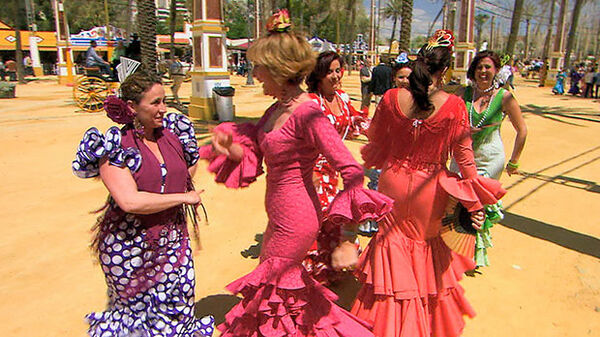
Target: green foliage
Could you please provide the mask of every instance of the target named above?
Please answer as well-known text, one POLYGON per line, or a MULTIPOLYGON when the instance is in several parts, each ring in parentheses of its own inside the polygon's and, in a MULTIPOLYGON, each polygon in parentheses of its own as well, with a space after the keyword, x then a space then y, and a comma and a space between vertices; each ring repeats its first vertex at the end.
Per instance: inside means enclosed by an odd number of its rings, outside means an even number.
POLYGON ((227 33, 227 37, 231 39, 248 38, 249 31, 251 36, 253 29, 248 26, 253 24, 253 19, 254 13, 252 11, 254 7, 254 2, 251 2, 250 11, 248 8, 246 1, 236 0, 225 0, 223 4, 224 19, 225 25, 228 29, 227 33))

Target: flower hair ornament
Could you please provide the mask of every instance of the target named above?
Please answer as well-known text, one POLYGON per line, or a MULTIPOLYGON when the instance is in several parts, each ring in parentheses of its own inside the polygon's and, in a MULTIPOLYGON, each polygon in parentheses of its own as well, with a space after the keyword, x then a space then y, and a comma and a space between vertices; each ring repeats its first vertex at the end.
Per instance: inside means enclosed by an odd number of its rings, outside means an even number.
POLYGON ((433 36, 429 38, 426 48, 426 50, 430 50, 437 47, 445 47, 451 49, 454 45, 454 36, 452 30, 446 30, 440 29, 435 32, 433 36))
POLYGON ((401 64, 407 63, 409 62, 408 55, 406 52, 402 52, 396 59, 395 62, 401 64))
POLYGON ((269 18, 266 24, 266 28, 269 34, 276 33, 288 32, 291 28, 291 20, 287 9, 280 9, 269 18))

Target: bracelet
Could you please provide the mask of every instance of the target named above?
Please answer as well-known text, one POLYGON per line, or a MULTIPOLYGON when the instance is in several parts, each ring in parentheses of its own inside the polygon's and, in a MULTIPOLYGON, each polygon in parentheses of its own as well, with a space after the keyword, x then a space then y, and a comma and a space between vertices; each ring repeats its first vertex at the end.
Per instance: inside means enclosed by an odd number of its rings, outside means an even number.
POLYGON ((519 163, 514 163, 510 161, 508 161, 506 166, 510 168, 517 169, 519 168, 519 163))

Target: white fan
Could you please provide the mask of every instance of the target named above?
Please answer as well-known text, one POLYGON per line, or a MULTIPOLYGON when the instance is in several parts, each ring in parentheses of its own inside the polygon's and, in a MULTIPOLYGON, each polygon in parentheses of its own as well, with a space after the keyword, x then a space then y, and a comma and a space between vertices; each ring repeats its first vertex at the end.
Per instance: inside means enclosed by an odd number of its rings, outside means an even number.
POLYGON ((118 78, 120 83, 122 83, 127 77, 135 72, 141 63, 135 60, 131 59, 121 56, 120 59, 120 64, 116 66, 118 78))

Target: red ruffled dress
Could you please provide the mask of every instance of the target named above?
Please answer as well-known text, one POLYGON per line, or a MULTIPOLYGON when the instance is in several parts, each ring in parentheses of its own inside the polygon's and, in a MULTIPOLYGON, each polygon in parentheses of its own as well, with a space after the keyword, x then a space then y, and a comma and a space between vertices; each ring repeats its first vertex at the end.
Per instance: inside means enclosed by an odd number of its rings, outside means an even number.
POLYGON ((265 133, 263 128, 270 115, 277 108, 278 102, 269 108, 257 125, 224 123, 218 126, 217 130, 233 134, 235 142, 242 145, 245 154, 240 162, 232 161, 222 155, 215 155, 209 147, 203 147, 200 152, 201 158, 210 159, 209 171, 216 173, 216 181, 232 188, 246 187, 261 174, 263 157, 267 168, 265 205, 269 221, 263 239, 260 263, 255 270, 230 284, 226 288, 236 294, 241 294, 244 298, 226 316, 225 322, 219 326, 223 337, 253 337, 266 336, 367 337, 372 336, 369 325, 334 304, 335 295, 312 278, 302 265, 302 261, 311 245, 315 240, 321 223, 321 208, 312 180, 312 172, 318 156, 321 152, 336 170, 341 172, 345 188, 333 201, 330 208, 328 220, 338 223, 363 221, 368 218, 380 218, 391 209, 391 199, 379 193, 362 188, 363 170, 345 147, 336 131, 322 112, 317 104, 307 98, 293 112, 281 128, 265 133))
MULTIPOLYGON (((318 233, 317 241, 312 245, 303 261, 303 265, 316 280, 325 284, 337 280, 343 273, 334 271, 331 266, 331 255, 334 249, 338 246, 340 237, 340 227, 329 222, 325 222, 318 233)), ((368 115, 358 111, 351 105, 349 96, 343 90, 335 90, 340 104, 341 115, 334 114, 326 103, 321 95, 313 93, 309 94, 310 98, 319 105, 324 115, 334 127, 342 140, 356 138, 364 129, 364 125, 368 120, 368 115)), ((320 153, 312 174, 319 180, 315 187, 321 205, 321 209, 324 213, 339 192, 338 183, 339 172, 329 163, 324 155, 320 153)))
POLYGON ((475 267, 473 260, 453 253, 440 238, 441 221, 450 195, 456 198, 470 211, 482 209, 484 204, 494 204, 505 192, 497 181, 478 176, 472 151, 468 116, 463 101, 454 95, 450 96, 437 113, 425 120, 410 119, 399 109, 398 92, 406 89, 394 89, 387 92, 378 106, 368 133, 369 143, 362 150, 365 166, 383 168, 379 183, 379 191, 394 199, 394 208, 379 224, 379 231, 370 242, 360 259, 356 274, 363 285, 350 312, 374 325, 373 331, 377 337, 452 337, 461 335, 464 325, 463 315, 473 317, 475 312, 464 296, 464 290, 458 283, 464 272, 475 267), (455 158, 465 179, 461 179, 446 168, 449 154, 455 158))

